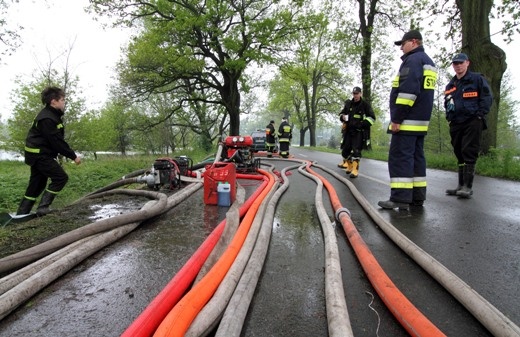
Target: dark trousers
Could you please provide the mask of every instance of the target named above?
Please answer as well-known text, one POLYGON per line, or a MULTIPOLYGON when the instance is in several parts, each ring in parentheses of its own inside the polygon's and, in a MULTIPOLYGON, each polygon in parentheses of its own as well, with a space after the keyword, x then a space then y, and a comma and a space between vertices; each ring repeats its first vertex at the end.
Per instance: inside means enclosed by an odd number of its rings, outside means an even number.
POLYGON ((39 156, 36 160, 32 161, 30 168, 31 173, 28 186, 25 193, 26 197, 35 199, 45 190, 48 179, 52 179, 47 189, 51 192, 55 194, 61 191, 68 181, 68 176, 66 173, 56 160, 50 157, 39 156))
POLYGON ((450 130, 451 142, 454 152, 459 164, 475 164, 478 158, 480 148, 483 125, 483 121, 477 117, 463 123, 458 124, 450 123, 450 130))
POLYGON ((289 145, 290 143, 288 139, 287 140, 283 139, 279 139, 279 145, 280 155, 284 157, 285 157, 289 155, 289 145))
POLYGON ((352 130, 354 131, 347 131, 344 135, 342 146, 342 156, 344 159, 357 160, 361 160, 361 154, 363 143, 363 131, 352 130))
POLYGON ((411 203, 413 201, 424 201, 426 198, 426 160, 424 154, 424 135, 403 135, 395 134, 392 135, 388 161, 388 165, 391 182, 391 195, 390 200, 397 202, 411 203))

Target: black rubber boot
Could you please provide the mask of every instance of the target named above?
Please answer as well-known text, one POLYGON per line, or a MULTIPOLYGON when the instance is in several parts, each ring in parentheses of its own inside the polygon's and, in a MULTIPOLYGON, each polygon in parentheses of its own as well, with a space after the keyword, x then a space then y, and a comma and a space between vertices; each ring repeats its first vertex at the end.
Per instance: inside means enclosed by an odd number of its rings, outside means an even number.
POLYGON ((49 207, 52 203, 54 200, 56 196, 56 194, 45 191, 41 199, 38 207, 36 211, 37 215, 40 216, 46 215, 50 213, 51 211, 49 207))
POLYGON ((467 164, 464 166, 463 175, 464 183, 461 189, 462 190, 456 191, 456 195, 461 198, 471 198, 471 197, 473 193, 472 189, 472 185, 474 177, 475 169, 475 164, 467 164))
POLYGON ((31 211, 35 202, 34 200, 30 200, 24 197, 21 202, 17 211, 16 215, 22 215, 29 214, 31 211))
POLYGON ((458 168, 458 186, 454 189, 448 189, 444 192, 448 195, 457 195, 457 191, 460 191, 462 188, 464 184, 464 174, 463 176, 464 165, 459 165, 458 168))

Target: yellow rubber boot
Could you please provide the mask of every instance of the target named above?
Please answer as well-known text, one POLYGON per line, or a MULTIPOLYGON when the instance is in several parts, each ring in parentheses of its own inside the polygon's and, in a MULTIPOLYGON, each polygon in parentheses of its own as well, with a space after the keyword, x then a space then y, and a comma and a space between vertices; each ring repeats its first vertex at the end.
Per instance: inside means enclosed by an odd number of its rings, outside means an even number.
POLYGON ((345 169, 346 173, 346 174, 350 174, 352 172, 353 164, 352 160, 348 159, 350 160, 347 160, 347 165, 345 169))
POLYGON ((337 166, 341 168, 347 168, 348 166, 347 159, 343 159, 342 163, 339 163, 337 166))
POLYGON ((352 169, 350 175, 351 178, 356 178, 358 175, 359 165, 359 161, 353 161, 352 164, 352 169))

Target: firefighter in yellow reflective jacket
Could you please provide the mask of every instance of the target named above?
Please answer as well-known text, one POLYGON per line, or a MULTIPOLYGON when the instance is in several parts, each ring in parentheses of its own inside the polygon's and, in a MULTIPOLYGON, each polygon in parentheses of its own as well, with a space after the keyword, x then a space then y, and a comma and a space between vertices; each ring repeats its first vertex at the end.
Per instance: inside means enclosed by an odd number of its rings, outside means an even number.
POLYGON ((402 61, 398 74, 392 83, 392 89, 390 95, 390 113, 391 121, 387 132, 392 134, 388 160, 391 190, 390 199, 385 201, 379 201, 378 205, 386 210, 395 208, 406 209, 411 205, 422 206, 426 198, 426 162, 424 154, 424 139, 427 132, 432 110, 437 78, 437 71, 435 65, 429 56, 425 53, 421 33, 415 29, 405 33, 401 40, 394 42, 403 50, 402 61))
POLYGON ((288 158, 289 156, 289 146, 292 139, 292 129, 290 125, 287 120, 287 117, 283 117, 280 125, 278 131, 278 136, 280 156, 284 158, 288 158))

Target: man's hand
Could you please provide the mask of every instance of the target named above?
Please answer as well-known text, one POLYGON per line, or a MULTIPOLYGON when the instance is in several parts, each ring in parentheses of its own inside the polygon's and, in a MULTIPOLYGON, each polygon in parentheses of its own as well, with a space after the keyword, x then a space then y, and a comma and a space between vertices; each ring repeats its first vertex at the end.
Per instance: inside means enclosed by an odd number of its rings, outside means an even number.
POLYGON ((391 129, 393 133, 396 133, 400 131, 400 124, 392 122, 391 123, 391 129))
POLYGON ((75 164, 77 165, 81 164, 81 159, 78 155, 74 160, 75 164))

